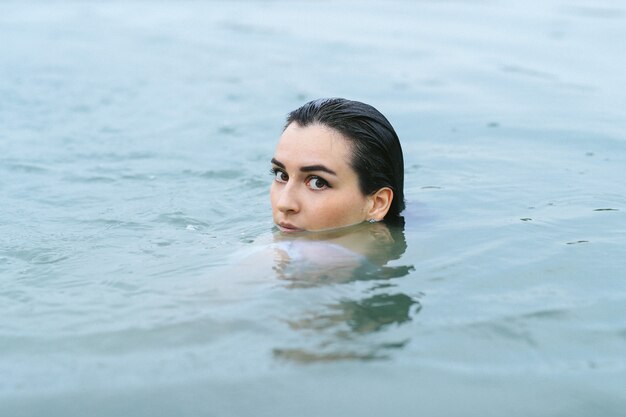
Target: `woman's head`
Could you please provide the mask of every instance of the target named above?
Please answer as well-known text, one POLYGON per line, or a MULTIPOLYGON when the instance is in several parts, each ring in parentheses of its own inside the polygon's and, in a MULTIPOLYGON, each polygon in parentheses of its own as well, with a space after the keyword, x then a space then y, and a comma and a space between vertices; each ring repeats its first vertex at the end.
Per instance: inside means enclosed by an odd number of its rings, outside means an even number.
POLYGON ((394 129, 385 117, 372 106, 359 102, 335 98, 314 100, 291 112, 272 161, 276 178, 272 185, 271 196, 274 220, 282 231, 323 230, 356 224, 366 220, 398 220, 404 207, 403 184, 403 159, 401 147, 394 129))

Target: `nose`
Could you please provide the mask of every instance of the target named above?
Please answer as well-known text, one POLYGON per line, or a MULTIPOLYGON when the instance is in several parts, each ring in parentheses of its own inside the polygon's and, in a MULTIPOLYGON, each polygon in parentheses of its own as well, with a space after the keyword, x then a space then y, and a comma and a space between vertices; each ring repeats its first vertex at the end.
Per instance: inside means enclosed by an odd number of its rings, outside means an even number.
POLYGON ((283 185, 279 190, 276 190, 278 194, 276 204, 276 208, 281 212, 286 214, 289 213, 295 213, 299 212, 300 206, 299 199, 297 193, 297 189, 295 189, 295 183, 288 183, 283 185))

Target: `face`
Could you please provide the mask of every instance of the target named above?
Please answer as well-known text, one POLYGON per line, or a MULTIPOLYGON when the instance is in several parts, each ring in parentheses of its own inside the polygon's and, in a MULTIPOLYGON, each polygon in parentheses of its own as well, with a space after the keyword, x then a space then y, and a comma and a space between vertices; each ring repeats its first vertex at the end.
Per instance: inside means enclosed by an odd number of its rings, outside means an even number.
POLYGON ((302 127, 295 123, 291 123, 282 134, 272 160, 272 171, 275 175, 270 194, 274 221, 280 230, 285 233, 327 230, 357 224, 365 221, 373 203, 360 190, 357 174, 350 165, 351 152, 348 141, 336 130, 317 124, 302 127))

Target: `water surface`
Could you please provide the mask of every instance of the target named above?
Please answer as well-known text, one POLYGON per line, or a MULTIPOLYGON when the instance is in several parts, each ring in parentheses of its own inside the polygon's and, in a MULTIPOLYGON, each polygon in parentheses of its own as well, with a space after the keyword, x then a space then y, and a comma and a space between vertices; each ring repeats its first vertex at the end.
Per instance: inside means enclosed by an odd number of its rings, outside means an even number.
POLYGON ((626 116, 624 111, 626 10, 619 1, 468 1, 404 1, 70 2, 0 1, 0 410, 8 416, 216 415, 299 416, 340 415, 619 416, 626 405, 626 288, 624 284, 626 229, 626 116), (374 104, 394 123, 405 149, 407 211, 405 228, 394 231, 390 252, 367 253, 368 266, 347 255, 328 267, 329 253, 315 244, 304 248, 306 263, 288 262, 277 251, 268 202, 269 162, 286 113, 306 100, 338 95, 374 104))

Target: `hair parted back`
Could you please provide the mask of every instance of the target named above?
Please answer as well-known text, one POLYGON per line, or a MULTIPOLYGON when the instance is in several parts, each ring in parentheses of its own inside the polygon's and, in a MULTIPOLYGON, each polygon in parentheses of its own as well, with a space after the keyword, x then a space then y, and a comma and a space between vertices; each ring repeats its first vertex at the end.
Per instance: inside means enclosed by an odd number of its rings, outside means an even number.
POLYGON ((352 151, 351 165, 357 174, 360 188, 364 195, 370 195, 384 187, 390 187, 393 191, 393 200, 385 220, 398 220, 405 207, 403 188, 404 182, 404 165, 402 151, 398 136, 389 121, 375 108, 365 103, 338 98, 322 98, 307 103, 288 114, 285 128, 294 122, 303 127, 317 123, 333 129, 341 133, 350 143, 352 151))

